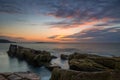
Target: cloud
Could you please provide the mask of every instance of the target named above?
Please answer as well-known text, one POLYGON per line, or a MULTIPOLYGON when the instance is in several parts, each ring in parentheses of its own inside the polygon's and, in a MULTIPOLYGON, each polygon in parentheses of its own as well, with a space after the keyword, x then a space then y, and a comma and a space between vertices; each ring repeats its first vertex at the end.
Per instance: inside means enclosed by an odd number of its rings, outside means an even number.
POLYGON ((14 37, 2 35, 0 35, 0 39, 6 39, 11 41, 20 42, 21 41, 22 42, 27 41, 25 38, 21 37, 14 37))
POLYGON ((80 41, 87 42, 120 42, 120 36, 119 38, 120 32, 120 28, 107 28, 103 29, 94 28, 90 29, 74 34, 69 36, 64 37, 67 38, 72 38, 76 39, 76 41, 82 42, 80 41))
POLYGON ((0 13, 8 13, 12 14, 13 13, 21 13, 22 10, 18 2, 14 0, 9 1, 7 0, 0 0, 0 13))
POLYGON ((65 38, 65 36, 61 35, 54 35, 49 37, 48 38, 48 39, 52 39, 62 41, 74 41, 74 39, 69 38, 65 38))
POLYGON ((11 14, 15 13, 24 14, 42 14, 48 16, 52 16, 58 19, 60 18, 64 19, 61 21, 53 22, 51 19, 51 23, 44 23, 49 25, 53 28, 63 28, 61 29, 75 28, 80 27, 82 25, 96 21, 98 21, 99 22, 95 24, 91 24, 92 26, 96 25, 100 26, 97 24, 102 21, 105 25, 103 26, 110 25, 108 24, 112 25, 119 24, 120 22, 120 4, 119 6, 120 0, 9 0, 0 0, 0 13, 7 13, 11 14), (107 20, 104 20, 105 19, 107 20))
POLYGON ((61 28, 65 28, 66 27, 67 29, 69 25, 69 28, 75 28, 80 25, 76 25, 76 27, 74 27, 72 26, 76 23, 79 24, 83 23, 83 24, 87 22, 92 22, 96 20, 103 20, 105 18, 109 18, 107 19, 109 20, 105 21, 102 22, 106 22, 106 24, 110 24, 108 23, 109 21, 114 23, 114 21, 118 22, 119 24, 120 20, 120 4, 119 6, 120 1, 118 0, 75 0, 77 1, 71 0, 59 0, 57 4, 57 2, 53 4, 51 4, 51 8, 55 9, 54 10, 50 12, 49 11, 49 15, 53 16, 57 18, 65 18, 66 20, 59 22, 57 22, 50 24, 54 26, 53 27, 61 28))
POLYGON ((110 24, 104 23, 102 24, 97 24, 93 26, 110 26, 110 24))
POLYGON ((0 13, 6 13, 11 14, 15 13, 20 14, 34 14, 35 13, 36 14, 42 12, 40 11, 44 11, 45 8, 41 6, 43 6, 44 5, 40 5, 44 2, 39 0, 33 0, 35 1, 31 0, 0 0, 0 13))
POLYGON ((48 37, 50 39, 54 39, 58 37, 60 35, 56 35, 48 37))
MULTIPOLYGON (((64 40, 68 41, 66 40, 70 41, 71 39, 71 42, 120 42, 120 35, 119 37, 120 33, 120 28, 119 27, 107 28, 99 28, 95 27, 97 28, 92 28, 85 30, 81 31, 83 32, 76 33, 72 35, 65 36, 61 38, 61 42, 62 40, 66 41, 64 40)), ((56 38, 51 38, 54 39, 56 38)))

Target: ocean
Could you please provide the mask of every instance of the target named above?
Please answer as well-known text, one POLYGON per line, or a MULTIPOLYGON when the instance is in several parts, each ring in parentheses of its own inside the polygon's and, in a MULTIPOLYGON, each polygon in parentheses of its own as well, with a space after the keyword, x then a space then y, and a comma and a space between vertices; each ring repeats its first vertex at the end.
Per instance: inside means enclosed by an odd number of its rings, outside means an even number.
MULTIPOLYGON (((45 50, 51 52, 51 54, 56 56, 59 58, 55 59, 54 59, 50 62, 53 63, 60 65, 63 69, 69 69, 69 66, 67 60, 61 60, 60 58, 60 54, 68 54, 68 55, 73 53, 76 52, 82 53, 85 54, 85 53, 90 54, 95 54, 103 56, 120 56, 120 43, 73 43, 75 44, 71 43, 72 44, 64 43, 14 43, 12 44, 16 44, 21 46, 30 48, 38 50, 45 50)), ((44 67, 35 67, 31 66, 24 61, 21 61, 15 58, 12 58, 8 57, 7 52, 9 48, 9 45, 12 43, 0 43, 0 72, 11 72, 28 71, 32 71, 38 74, 39 76, 40 74, 41 80, 49 80, 50 76, 51 76, 51 72, 44 67)))

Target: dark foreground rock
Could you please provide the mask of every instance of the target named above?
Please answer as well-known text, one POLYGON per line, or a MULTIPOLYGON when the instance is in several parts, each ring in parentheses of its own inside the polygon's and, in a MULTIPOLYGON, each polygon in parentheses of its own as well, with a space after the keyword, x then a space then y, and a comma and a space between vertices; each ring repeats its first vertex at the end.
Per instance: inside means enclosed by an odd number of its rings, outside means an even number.
POLYGON ((40 80, 40 77, 34 73, 30 72, 15 72, 13 73, 0 73, 0 80, 40 80))
POLYGON ((70 56, 63 54, 62 53, 60 57, 62 58, 60 59, 67 60, 68 60, 68 57, 70 56))
POLYGON ((59 69, 58 68, 53 70, 52 75, 50 80, 120 80, 120 57, 105 57, 96 55, 86 54, 75 53, 70 55, 69 56, 68 62, 71 70, 67 70, 59 69))
POLYGON ((73 59, 69 61, 70 69, 71 69, 79 71, 91 71, 89 72, 94 71, 101 71, 107 69, 107 68, 97 63, 96 63, 93 61, 89 59, 73 59))
POLYGON ((51 55, 52 59, 56 59, 58 57, 53 55, 52 56, 51 55))
POLYGON ((50 62, 51 58, 52 58, 50 53, 46 51, 41 51, 28 48, 26 48, 16 45, 10 45, 9 49, 8 54, 10 57, 16 57, 20 59, 24 59, 25 60, 29 63, 36 66, 41 66, 45 64, 50 62))
POLYGON ((76 53, 72 54, 69 56, 69 62, 68 60, 70 67, 70 69, 80 71, 99 71, 112 70, 110 69, 115 70, 120 70, 120 57, 104 57, 96 55, 87 54, 83 54, 76 53))
POLYGON ((53 69, 58 68, 60 69, 61 67, 59 65, 55 64, 46 64, 45 66, 48 70, 53 71, 53 69))
POLYGON ((56 69, 54 69, 52 73, 52 75, 50 80, 120 80, 120 75, 119 77, 120 73, 119 71, 107 71, 93 72, 85 72, 70 70, 56 69))

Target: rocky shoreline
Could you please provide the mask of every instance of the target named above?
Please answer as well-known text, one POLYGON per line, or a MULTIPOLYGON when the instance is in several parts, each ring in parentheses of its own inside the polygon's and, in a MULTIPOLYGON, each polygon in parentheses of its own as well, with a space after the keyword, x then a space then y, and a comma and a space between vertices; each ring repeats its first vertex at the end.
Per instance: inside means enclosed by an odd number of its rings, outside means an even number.
POLYGON ((17 45, 10 45, 10 47, 8 51, 8 55, 11 57, 15 57, 19 59, 22 59, 26 61, 32 65, 35 66, 45 66, 48 70, 52 71, 52 74, 50 80, 120 80, 120 57, 105 57, 96 55, 88 54, 75 53, 70 55, 67 55, 61 54, 61 59, 66 60, 68 60, 68 62, 70 69, 68 70, 60 69, 62 68, 58 65, 51 64, 50 61, 53 59, 51 58, 56 58, 54 55, 54 57, 50 54, 51 53, 46 51, 34 50, 29 48, 25 48, 17 45))
MULTIPOLYGON (((58 69, 54 69, 52 73, 51 79, 49 80, 120 80, 120 57, 106 57, 95 55, 89 54, 85 54, 76 53, 69 55, 68 61, 70 68, 70 70, 58 69)), ((62 55, 63 57, 63 54, 62 55)))
POLYGON ((10 73, 12 72, 8 72, 4 73, 0 73, 0 80, 40 80, 40 78, 37 74, 30 72, 18 72, 10 73))

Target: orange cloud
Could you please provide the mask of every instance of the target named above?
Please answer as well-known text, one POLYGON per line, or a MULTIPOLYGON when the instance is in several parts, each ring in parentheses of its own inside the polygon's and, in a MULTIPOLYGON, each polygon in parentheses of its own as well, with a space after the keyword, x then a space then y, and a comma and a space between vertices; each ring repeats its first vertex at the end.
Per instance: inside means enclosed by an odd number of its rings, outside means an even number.
MULTIPOLYGON (((92 18, 90 20, 86 21, 82 20, 79 22, 65 22, 67 23, 63 22, 54 23, 50 24, 52 25, 52 28, 67 29, 74 28, 80 28, 85 27, 92 26, 96 25, 100 23, 108 23, 106 22, 111 21, 115 19, 109 18, 105 17, 107 18, 98 19, 94 17, 92 18)), ((68 16, 68 18, 69 18, 69 17, 68 16)), ((71 18, 71 17, 70 16, 70 18, 71 18)))

